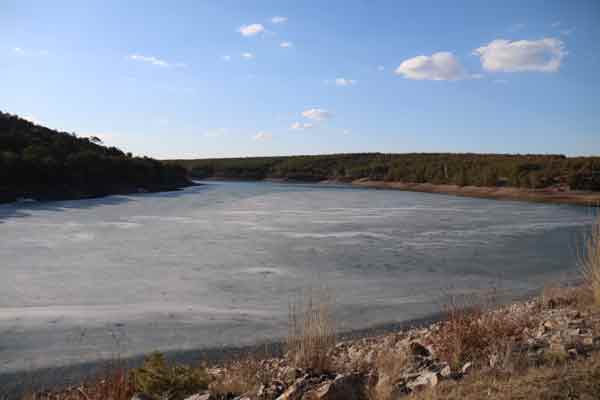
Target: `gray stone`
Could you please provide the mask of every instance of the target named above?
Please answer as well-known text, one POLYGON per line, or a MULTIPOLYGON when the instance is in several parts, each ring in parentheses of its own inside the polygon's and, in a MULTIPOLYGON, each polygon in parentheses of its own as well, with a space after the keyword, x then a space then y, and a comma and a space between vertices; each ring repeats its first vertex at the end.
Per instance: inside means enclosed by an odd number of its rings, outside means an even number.
POLYGON ((154 400, 149 396, 148 396, 143 393, 136 393, 132 396, 131 400, 154 400))

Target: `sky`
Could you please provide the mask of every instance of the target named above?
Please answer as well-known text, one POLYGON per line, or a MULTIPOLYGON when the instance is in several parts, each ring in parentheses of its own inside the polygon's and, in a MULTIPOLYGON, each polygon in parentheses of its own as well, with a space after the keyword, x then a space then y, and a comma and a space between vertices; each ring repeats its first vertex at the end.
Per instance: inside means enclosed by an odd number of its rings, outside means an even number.
POLYGON ((596 0, 558 1, 504 1, 296 0, 62 1, 0 0, 0 109, 44 125, 84 136, 98 136, 108 145, 159 158, 194 158, 360 152, 434 152, 557 153, 571 155, 600 155, 600 2, 596 0))

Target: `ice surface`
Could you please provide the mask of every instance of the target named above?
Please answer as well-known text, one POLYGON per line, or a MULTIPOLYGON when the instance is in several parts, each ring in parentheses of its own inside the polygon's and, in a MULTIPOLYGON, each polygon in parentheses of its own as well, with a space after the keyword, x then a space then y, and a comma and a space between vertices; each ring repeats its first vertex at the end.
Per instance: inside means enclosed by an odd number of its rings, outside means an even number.
POLYGON ((309 287, 328 287, 334 296, 339 329, 361 328, 375 324, 418 317, 434 312, 447 294, 472 292, 494 287, 507 296, 517 296, 552 281, 574 276, 574 254, 582 228, 592 220, 588 210, 572 206, 519 203, 406 192, 265 183, 212 183, 178 192, 47 203, 20 203, 0 206, 0 372, 25 369, 162 350, 249 344, 285 334, 288 304, 309 287))

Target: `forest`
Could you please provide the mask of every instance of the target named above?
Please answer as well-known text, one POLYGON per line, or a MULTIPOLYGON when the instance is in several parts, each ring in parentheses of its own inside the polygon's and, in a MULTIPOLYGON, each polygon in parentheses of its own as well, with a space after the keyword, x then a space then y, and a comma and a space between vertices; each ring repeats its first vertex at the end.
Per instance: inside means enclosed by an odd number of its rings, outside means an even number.
POLYGON ((60 132, 38 125, 17 116, 0 111, 0 201, 13 201, 20 197, 39 199, 63 199, 101 196, 106 194, 175 189, 190 184, 187 170, 177 165, 168 165, 148 157, 135 157, 116 148, 104 146, 100 139, 95 137, 89 138, 78 137, 73 133, 60 132))
POLYGON ((449 184, 463 186, 503 186, 538 189, 552 187, 563 190, 600 190, 600 157, 569 157, 562 155, 469 154, 429 153, 394 154, 372 153, 303 156, 234 158, 219 159, 173 160, 168 162, 187 168, 194 179, 212 178, 249 180, 278 179, 293 181, 312 181, 333 180, 348 182, 360 179, 382 181, 416 183, 449 184))

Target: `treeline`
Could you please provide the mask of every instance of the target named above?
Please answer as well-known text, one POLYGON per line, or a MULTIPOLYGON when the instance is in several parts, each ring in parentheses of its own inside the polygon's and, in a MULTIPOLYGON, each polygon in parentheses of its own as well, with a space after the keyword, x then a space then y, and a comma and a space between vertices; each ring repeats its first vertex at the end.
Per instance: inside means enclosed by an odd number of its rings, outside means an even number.
POLYGON ((350 181, 361 179, 417 183, 448 184, 463 186, 506 186, 526 188, 543 188, 554 187, 575 190, 600 190, 600 157, 567 157, 563 155, 516 155, 494 154, 398 154, 365 153, 361 154, 343 154, 308 156, 240 158, 193 160, 174 160, 170 162, 188 169, 193 177, 199 179, 213 178, 232 179, 277 179, 307 181, 333 180, 350 181))
POLYGON ((187 170, 177 165, 168 165, 147 157, 133 157, 130 153, 126 154, 117 148, 104 146, 99 138, 81 138, 73 134, 60 132, 37 125, 11 114, 0 112, 0 200, 9 201, 19 197, 48 198, 72 198, 94 196, 142 189, 150 191, 176 188, 189 183, 187 170))

